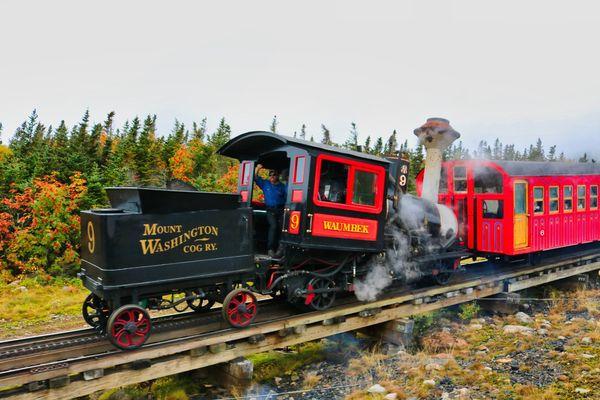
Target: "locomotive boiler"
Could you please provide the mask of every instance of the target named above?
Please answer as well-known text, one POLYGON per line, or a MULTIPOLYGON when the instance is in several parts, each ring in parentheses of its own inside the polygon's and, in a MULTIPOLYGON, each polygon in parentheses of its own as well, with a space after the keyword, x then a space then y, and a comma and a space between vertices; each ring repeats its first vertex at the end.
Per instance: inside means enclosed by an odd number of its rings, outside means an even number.
MULTIPOLYGON (((443 282, 467 253, 457 245, 457 220, 450 210, 431 201, 437 193, 420 198, 404 194, 408 173, 408 163, 399 157, 388 159, 266 132, 249 132, 231 139, 217 153, 240 161, 237 194, 224 194, 150 188, 107 188, 111 208, 85 211, 81 214, 82 244, 81 248, 82 266, 80 277, 91 292, 83 306, 83 316, 88 323, 104 332, 116 347, 132 350, 144 344, 153 326, 148 311, 165 309, 207 311, 220 302, 224 322, 241 329, 253 322, 258 310, 257 296, 269 296, 311 310, 323 310, 332 306, 340 292, 351 292, 376 264, 386 266, 391 279, 400 279, 403 263, 443 282), (265 204, 255 200, 254 169, 257 164, 279 171, 287 189, 280 239, 281 254, 269 256, 266 250, 267 225, 265 204), (401 265, 393 254, 403 253, 401 265)), ((458 135, 445 120, 431 119, 415 132, 427 148, 441 151, 458 135)), ((426 185, 437 188, 440 177, 440 164, 428 155, 426 185)))

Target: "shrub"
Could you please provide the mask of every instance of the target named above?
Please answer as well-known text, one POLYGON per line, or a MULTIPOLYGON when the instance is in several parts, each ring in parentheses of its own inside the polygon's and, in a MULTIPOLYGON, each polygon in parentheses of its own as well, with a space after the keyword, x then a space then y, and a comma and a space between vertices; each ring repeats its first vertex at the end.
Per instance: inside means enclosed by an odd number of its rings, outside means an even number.
POLYGON ((31 185, 20 191, 13 187, 8 197, 2 200, 2 204, 7 208, 8 212, 0 214, 0 238, 2 239, 0 247, 0 269, 7 269, 15 275, 48 275, 52 276, 73 275, 79 269, 79 257, 78 253, 80 229, 80 222, 78 212, 85 199, 86 191, 86 182, 79 173, 75 173, 68 184, 59 182, 54 175, 34 180, 31 185))
POLYGON ((480 310, 480 306, 475 302, 468 302, 470 303, 465 303, 461 304, 459 308, 460 310, 458 314, 459 318, 464 321, 467 321, 472 319, 476 317, 478 314, 480 310))

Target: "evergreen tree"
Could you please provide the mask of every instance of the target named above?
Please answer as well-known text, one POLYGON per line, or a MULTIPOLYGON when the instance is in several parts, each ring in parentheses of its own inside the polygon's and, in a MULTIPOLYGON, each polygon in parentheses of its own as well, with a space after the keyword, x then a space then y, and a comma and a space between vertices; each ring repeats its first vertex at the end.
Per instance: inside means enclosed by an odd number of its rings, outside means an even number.
POLYGON ((358 143, 358 133, 356 125, 353 121, 351 124, 350 135, 348 139, 346 141, 343 146, 344 147, 350 150, 357 151, 359 146, 358 143))
POLYGON ((304 124, 303 123, 301 128, 300 135, 300 139, 306 140, 306 125, 304 124))
POLYGON ((382 155, 384 150, 383 147, 383 141, 382 137, 378 137, 373 148, 373 149, 372 153, 375 155, 382 155))
POLYGON ((229 141, 231 137, 231 127, 226 123, 225 118, 222 118, 216 131, 211 137, 209 141, 210 145, 212 145, 215 149, 219 148, 229 141))
POLYGON ((391 156, 396 155, 397 151, 398 144, 397 139, 397 133, 395 129, 394 129, 385 146, 385 150, 384 153, 391 156))
POLYGON ((503 146, 499 139, 500 138, 496 138, 494 142, 494 144, 492 152, 492 159, 497 160, 501 160, 503 157, 503 146))
POLYGON ((269 128, 270 132, 275 133, 277 133, 277 124, 278 126, 277 116, 275 115, 272 120, 271 124, 269 128))
POLYGON ((370 135, 366 138, 365 142, 363 152, 367 153, 371 153, 372 149, 371 148, 371 137, 370 135))
POLYGON ((548 155, 548 160, 551 161, 556 161, 556 145, 554 145, 550 147, 548 155))
POLYGON ((325 144, 326 145, 333 145, 333 143, 331 139, 331 135, 329 129, 323 124, 321 125, 322 133, 322 139, 321 143, 325 144))
POLYGON ((155 186, 160 184, 157 175, 157 167, 159 163, 158 154, 155 144, 156 116, 152 116, 148 115, 145 119, 135 147, 135 156, 134 160, 136 179, 140 186, 155 186))
POLYGON ((195 139, 201 141, 199 142, 204 142, 204 140, 206 133, 206 129, 207 119, 206 117, 201 120, 200 125, 193 121, 192 132, 192 139, 195 139))

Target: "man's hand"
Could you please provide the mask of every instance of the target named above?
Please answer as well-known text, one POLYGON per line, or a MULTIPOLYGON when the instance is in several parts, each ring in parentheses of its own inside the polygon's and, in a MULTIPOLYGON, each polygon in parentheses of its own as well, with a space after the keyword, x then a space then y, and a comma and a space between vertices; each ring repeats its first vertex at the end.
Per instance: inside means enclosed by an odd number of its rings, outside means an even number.
POLYGON ((262 168, 263 170, 263 168, 262 164, 257 164, 255 168, 255 174, 259 172, 262 168))

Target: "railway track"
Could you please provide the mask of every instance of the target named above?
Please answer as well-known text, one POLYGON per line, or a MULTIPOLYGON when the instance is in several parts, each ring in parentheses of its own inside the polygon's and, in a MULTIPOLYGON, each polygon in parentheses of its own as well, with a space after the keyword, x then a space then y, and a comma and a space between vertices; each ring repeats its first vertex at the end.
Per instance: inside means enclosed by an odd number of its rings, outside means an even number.
POLYGON ((543 265, 530 267, 516 266, 500 270, 490 268, 490 264, 473 267, 450 285, 420 288, 411 287, 395 293, 389 293, 379 300, 369 303, 362 303, 351 297, 340 299, 333 308, 323 312, 300 313, 292 306, 269 300, 262 301, 256 322, 248 328, 240 330, 231 328, 221 320, 218 307, 204 314, 189 313, 153 318, 156 329, 149 342, 138 351, 124 352, 113 348, 106 339, 91 329, 84 329, 16 339, 0 342, 0 398, 31 399, 70 398, 89 394, 95 391, 139 382, 227 361, 244 355, 312 340, 385 322, 395 319, 506 292, 513 292, 582 273, 600 270, 600 253, 597 248, 578 253, 546 259, 543 265))

